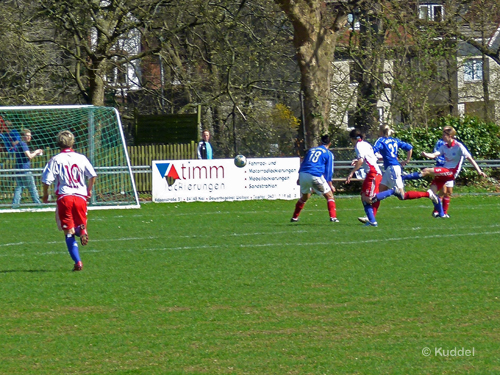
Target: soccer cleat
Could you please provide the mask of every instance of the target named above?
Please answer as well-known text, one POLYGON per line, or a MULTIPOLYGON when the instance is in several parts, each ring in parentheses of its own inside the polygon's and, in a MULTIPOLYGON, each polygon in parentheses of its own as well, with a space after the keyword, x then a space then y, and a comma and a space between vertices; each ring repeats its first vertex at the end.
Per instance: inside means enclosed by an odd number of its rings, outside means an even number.
POLYGON ((330 218, 331 223, 332 222, 334 222, 338 223, 339 221, 335 216, 334 218, 330 218))
POLYGON ((404 200, 404 196, 405 194, 404 190, 396 186, 394 188, 394 196, 395 196, 400 200, 404 200))
POLYGON ((367 221, 364 226, 367 227, 378 227, 378 223, 376 221, 374 222, 367 221))
POLYGON ((446 219, 451 217, 447 214, 442 215, 444 216, 439 216, 439 214, 437 213, 433 213, 433 217, 438 218, 442 218, 446 219))
POLYGON ((79 262, 75 263, 73 270, 74 271, 81 271, 83 269, 83 265, 81 261, 77 261, 79 262))
POLYGON ((433 203, 434 204, 436 205, 440 203, 439 198, 430 188, 428 191, 429 197, 433 203))
POLYGON ((293 222, 297 222, 298 220, 298 218, 294 218, 292 217, 290 221, 293 222))
POLYGON ((88 244, 89 239, 88 234, 86 228, 84 224, 80 225, 80 239, 82 246, 84 246, 88 244))
POLYGON ((358 217, 358 221, 359 221, 364 224, 368 222, 369 221, 367 217, 366 216, 364 217, 358 217))

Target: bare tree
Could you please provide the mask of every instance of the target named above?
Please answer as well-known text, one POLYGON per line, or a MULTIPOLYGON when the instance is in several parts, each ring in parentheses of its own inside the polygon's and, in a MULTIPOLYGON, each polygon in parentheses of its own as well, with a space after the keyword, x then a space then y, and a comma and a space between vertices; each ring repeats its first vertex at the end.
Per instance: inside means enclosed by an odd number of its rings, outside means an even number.
POLYGON ((340 32, 347 22, 347 16, 357 6, 365 1, 334 1, 312 0, 275 0, 287 16, 293 26, 294 34, 293 41, 301 74, 301 89, 304 93, 305 107, 305 122, 307 133, 306 139, 307 147, 312 147, 317 143, 322 133, 328 132, 331 106, 330 96, 331 84, 331 67, 334 60, 334 53, 338 37, 340 32))
MULTIPOLYGON (((163 36, 167 34, 162 28, 158 30, 155 18, 163 7, 169 6, 174 2, 165 0, 41 0, 36 4, 39 8, 38 17, 39 22, 44 21, 48 23, 47 27, 54 31, 51 35, 31 39, 30 42, 35 44, 54 45, 66 56, 66 67, 70 72, 84 100, 95 105, 104 105, 106 88, 109 88, 108 81, 111 75, 120 74, 113 70, 129 69, 127 65, 158 52, 161 48, 161 44, 148 45, 143 43, 152 40, 157 40, 153 36, 161 32, 163 36)), ((181 29, 188 26, 187 24, 175 25, 173 29, 181 29)), ((196 22, 194 15, 190 22, 196 22)))

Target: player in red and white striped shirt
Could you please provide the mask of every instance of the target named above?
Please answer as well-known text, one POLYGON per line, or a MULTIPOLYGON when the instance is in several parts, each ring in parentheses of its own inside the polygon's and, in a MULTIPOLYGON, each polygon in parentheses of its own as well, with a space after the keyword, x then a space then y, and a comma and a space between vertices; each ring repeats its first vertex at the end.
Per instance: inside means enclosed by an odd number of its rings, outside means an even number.
POLYGON ((83 266, 79 255, 78 246, 75 236, 79 236, 83 246, 88 243, 87 222, 87 199, 91 198, 93 188, 97 175, 89 160, 83 155, 75 152, 72 148, 75 141, 74 135, 69 130, 63 130, 57 136, 57 143, 60 148, 61 152, 52 158, 45 167, 42 174, 43 190, 43 202, 48 203, 48 187, 54 183, 57 199, 56 220, 59 229, 64 231, 68 250, 75 263, 73 271, 81 271, 83 266))
MULTIPOLYGON (((461 169, 464 158, 467 158, 474 167, 479 175, 486 178, 488 176, 483 172, 464 145, 455 139, 456 132, 454 128, 450 126, 443 127, 442 140, 445 142, 433 153, 422 152, 422 156, 433 160, 439 156, 444 156, 444 165, 431 168, 426 168, 419 172, 415 172, 405 176, 404 180, 417 179, 430 176, 434 178, 431 183, 430 190, 435 194, 442 189, 447 182, 455 180, 461 169)), ((442 217, 447 218, 449 217, 447 213, 450 202, 451 194, 451 188, 448 188, 449 193, 444 196, 441 209, 439 201, 435 208, 434 217, 442 217), (436 216, 436 210, 438 213, 436 216)))

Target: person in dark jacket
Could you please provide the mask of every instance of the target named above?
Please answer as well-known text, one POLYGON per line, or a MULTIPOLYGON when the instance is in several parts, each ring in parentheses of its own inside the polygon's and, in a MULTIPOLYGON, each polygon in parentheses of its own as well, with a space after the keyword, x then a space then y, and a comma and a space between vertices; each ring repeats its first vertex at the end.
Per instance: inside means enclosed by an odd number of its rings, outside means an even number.
POLYGON ((210 133, 208 129, 204 129, 202 133, 202 140, 199 142, 198 147, 198 159, 213 159, 213 150, 211 145, 209 141, 210 139, 210 133))

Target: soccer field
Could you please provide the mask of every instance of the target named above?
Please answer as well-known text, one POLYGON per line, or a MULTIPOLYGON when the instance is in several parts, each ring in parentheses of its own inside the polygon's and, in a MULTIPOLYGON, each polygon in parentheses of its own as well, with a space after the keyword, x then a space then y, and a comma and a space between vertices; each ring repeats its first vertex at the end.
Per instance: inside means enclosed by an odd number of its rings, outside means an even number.
POLYGON ((355 218, 364 215, 359 197, 336 199, 339 223, 329 223, 325 199, 314 196, 306 205, 297 224, 289 222, 296 201, 259 201, 208 203, 146 204, 139 210, 90 211, 89 219, 90 245, 79 248, 85 270, 71 273, 72 263, 60 232, 56 228, 53 213, 2 214, 0 229, 0 374, 427 374, 500 373, 500 196, 462 196, 451 199, 450 219, 432 219, 429 199, 400 202, 393 197, 382 202, 377 218, 379 228, 365 227, 355 218))

